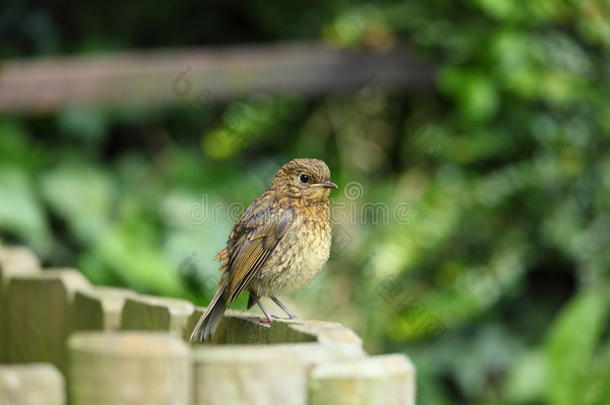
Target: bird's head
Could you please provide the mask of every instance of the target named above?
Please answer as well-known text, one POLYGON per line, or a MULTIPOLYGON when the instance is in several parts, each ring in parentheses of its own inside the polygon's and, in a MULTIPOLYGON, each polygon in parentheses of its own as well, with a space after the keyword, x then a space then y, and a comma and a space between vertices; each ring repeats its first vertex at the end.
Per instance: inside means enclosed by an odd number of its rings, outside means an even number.
POLYGON ((331 181, 330 171, 327 165, 321 160, 304 158, 294 159, 282 166, 277 173, 270 187, 286 197, 306 199, 312 201, 328 199, 330 193, 330 189, 338 188, 336 184, 331 181))

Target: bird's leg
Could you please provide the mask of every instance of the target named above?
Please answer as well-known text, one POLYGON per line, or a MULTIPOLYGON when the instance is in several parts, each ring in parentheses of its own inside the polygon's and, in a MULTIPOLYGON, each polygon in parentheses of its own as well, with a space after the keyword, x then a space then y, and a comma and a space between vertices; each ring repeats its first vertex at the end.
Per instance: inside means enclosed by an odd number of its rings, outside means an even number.
POLYGON ((265 316, 265 319, 261 318, 260 317, 260 321, 264 323, 270 324, 274 321, 273 320, 269 315, 262 304, 258 296, 258 295, 251 291, 250 292, 250 297, 252 297, 261 310, 265 316))
POLYGON ((275 303, 288 315, 288 319, 298 319, 298 317, 285 305, 276 297, 274 296, 270 296, 270 297, 273 301, 275 303))

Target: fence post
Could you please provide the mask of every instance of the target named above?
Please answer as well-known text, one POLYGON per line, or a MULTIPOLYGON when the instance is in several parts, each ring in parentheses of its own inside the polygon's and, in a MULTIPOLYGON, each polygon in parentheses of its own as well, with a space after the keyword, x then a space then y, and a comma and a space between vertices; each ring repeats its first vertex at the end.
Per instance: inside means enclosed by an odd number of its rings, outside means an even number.
POLYGON ((51 364, 40 364, 16 365, 4 365, 0 366, 0 404, 5 405, 65 405, 65 391, 63 375, 51 364))
MULTIPOLYGON (((264 325, 258 322, 258 318, 254 314, 231 310, 227 310, 216 332, 209 343, 218 344, 263 344, 316 341, 315 337, 299 332, 293 330, 288 323, 284 323, 279 320, 274 321, 272 325, 264 325)), ((200 318, 205 313, 206 307, 197 307, 189 318, 185 332, 185 339, 188 339, 196 324, 200 318)))
POLYGON ((184 300, 153 296, 137 295, 136 296, 127 298, 124 305, 122 314, 121 325, 121 330, 139 330, 162 331, 169 331, 181 337, 185 334, 189 318, 194 310, 193 304, 184 300))
POLYGON ((69 340, 70 362, 70 375, 69 396, 71 405, 102 405, 125 404, 165 405, 191 405, 191 382, 192 370, 188 346, 180 339, 168 333, 126 332, 111 333, 97 332, 81 332, 73 335, 69 340))
POLYGON ((88 290, 90 286, 86 279, 77 270, 63 269, 53 269, 30 275, 22 275, 11 278, 8 288, 7 320, 10 326, 8 330, 9 356, 9 361, 13 363, 30 362, 49 362, 65 373, 66 369, 66 356, 65 341, 71 330, 73 295, 78 290, 88 290))
POLYGON ((335 322, 277 320, 270 326, 261 324, 250 313, 228 310, 215 336, 212 344, 200 345, 191 350, 181 339, 186 338, 205 309, 183 300, 142 295, 123 289, 91 286, 79 271, 68 269, 52 269, 41 271, 36 257, 27 249, 0 246, 0 360, 16 363, 48 362, 52 364, 0 366, 0 405, 66 405, 65 381, 69 376, 68 391, 71 405, 97 405, 134 403, 184 405, 260 404, 265 405, 415 405, 415 369, 407 357, 400 355, 367 357, 361 346, 361 340, 353 331, 335 322), (153 330, 171 333, 125 332, 121 330, 153 330), (66 341, 73 331, 96 330, 101 332, 78 332, 66 341))
POLYGON ((88 291, 77 291, 74 298, 73 327, 73 331, 96 330, 118 330, 120 327, 122 311, 126 298, 136 296, 136 293, 126 289, 103 287, 98 287, 88 291))
POLYGON ((411 362, 403 355, 385 355, 350 361, 323 364, 315 367, 310 374, 308 394, 308 405, 415 405, 415 369, 411 362))
POLYGON ((359 345, 342 343, 336 344, 300 343, 295 344, 247 345, 202 345, 193 349, 194 367, 194 405, 257 405, 306 405, 307 372, 312 365, 326 362, 364 357, 365 354, 359 345))
MULTIPOLYGON (((210 343, 233 344, 267 344, 312 342, 327 343, 349 343, 361 346, 361 339, 350 329, 336 322, 301 320, 296 321, 277 319, 270 326, 259 323, 258 318, 255 314, 251 313, 232 310, 226 310, 224 317, 210 343)), ((206 307, 196 307, 188 320, 185 332, 185 340, 189 337, 196 323, 205 312, 206 307)))
POLYGON ((0 363, 7 363, 9 350, 7 332, 9 328, 6 309, 8 304, 7 291, 7 286, 11 277, 22 274, 34 274, 40 271, 40 265, 38 259, 31 250, 21 247, 9 247, 0 245, 0 363))

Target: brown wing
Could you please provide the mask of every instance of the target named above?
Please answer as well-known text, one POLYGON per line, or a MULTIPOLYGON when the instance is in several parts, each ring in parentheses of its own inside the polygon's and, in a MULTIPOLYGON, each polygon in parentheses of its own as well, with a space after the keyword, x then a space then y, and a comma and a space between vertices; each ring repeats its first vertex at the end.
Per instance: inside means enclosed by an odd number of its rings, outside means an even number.
POLYGON ((265 217, 269 212, 273 204, 274 199, 272 194, 267 191, 262 194, 243 211, 237 220, 228 238, 226 247, 218 253, 215 257, 221 264, 219 271, 222 272, 228 271, 230 262, 236 250, 236 246, 240 241, 244 237, 265 225, 265 217))
POLYGON ((233 300, 245 289, 252 278, 264 265, 291 224, 293 219, 292 210, 275 208, 270 215, 270 207, 258 212, 253 216, 246 216, 247 220, 240 219, 234 231, 240 233, 233 235, 230 239, 227 249, 230 249, 228 267, 228 287, 226 292, 229 302, 233 300))

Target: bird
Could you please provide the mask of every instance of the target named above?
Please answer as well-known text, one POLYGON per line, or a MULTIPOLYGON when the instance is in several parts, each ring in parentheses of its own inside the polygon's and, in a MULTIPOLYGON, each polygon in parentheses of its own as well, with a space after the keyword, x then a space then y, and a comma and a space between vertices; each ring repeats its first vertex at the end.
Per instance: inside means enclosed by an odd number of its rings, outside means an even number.
POLYGON ((330 191, 339 187, 331 181, 330 169, 322 160, 307 158, 297 158, 283 165, 276 173, 269 187, 244 210, 235 223, 225 247, 215 257, 219 262, 221 275, 217 290, 204 313, 197 323, 189 339, 191 344, 207 342, 213 336, 225 311, 233 300, 244 291, 249 294, 247 309, 257 304, 264 316, 260 321, 270 325, 273 321, 261 302, 261 297, 268 297, 286 313, 288 319, 297 319, 296 315, 278 299, 278 295, 288 294, 305 287, 319 274, 329 257, 331 244, 330 191))

